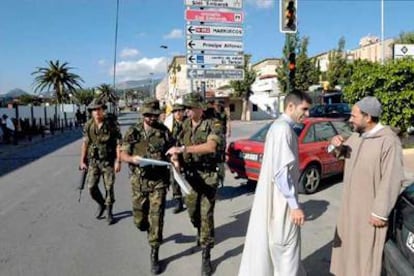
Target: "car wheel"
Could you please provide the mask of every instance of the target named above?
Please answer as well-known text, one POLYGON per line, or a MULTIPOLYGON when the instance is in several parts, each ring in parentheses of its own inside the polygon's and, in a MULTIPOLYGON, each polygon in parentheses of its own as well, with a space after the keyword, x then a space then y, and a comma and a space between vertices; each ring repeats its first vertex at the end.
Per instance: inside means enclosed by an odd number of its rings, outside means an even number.
POLYGON ((321 178, 321 175, 320 170, 318 166, 314 164, 312 164, 305 168, 305 169, 302 173, 299 181, 301 190, 302 193, 309 194, 316 192, 319 186, 321 178))

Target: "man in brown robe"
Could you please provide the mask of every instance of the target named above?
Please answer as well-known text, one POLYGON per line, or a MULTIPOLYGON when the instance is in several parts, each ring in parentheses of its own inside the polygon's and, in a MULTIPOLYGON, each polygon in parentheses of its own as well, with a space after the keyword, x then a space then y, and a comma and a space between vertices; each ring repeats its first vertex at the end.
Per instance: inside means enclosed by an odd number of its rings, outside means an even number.
POLYGON ((334 275, 355 276, 373 276, 380 275, 383 250, 388 226, 388 217, 397 199, 404 178, 402 148, 399 139, 390 127, 379 124, 379 119, 382 109, 381 105, 375 97, 367 96, 353 106, 350 121, 355 133, 345 141, 343 137, 337 135, 332 139, 330 149, 339 156, 345 157, 344 186, 343 195, 333 245, 330 270, 334 275))

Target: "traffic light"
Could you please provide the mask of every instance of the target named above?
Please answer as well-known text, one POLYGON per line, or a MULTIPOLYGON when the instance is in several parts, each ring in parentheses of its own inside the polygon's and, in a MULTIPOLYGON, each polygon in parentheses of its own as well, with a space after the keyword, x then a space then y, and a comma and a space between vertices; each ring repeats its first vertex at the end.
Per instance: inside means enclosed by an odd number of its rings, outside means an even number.
POLYGON ((297 0, 280 0, 280 31, 283 33, 296 33, 297 31, 297 0))
POLYGON ((288 61, 289 79, 293 80, 295 76, 296 64, 296 54, 293 52, 291 52, 290 54, 289 52, 288 61))

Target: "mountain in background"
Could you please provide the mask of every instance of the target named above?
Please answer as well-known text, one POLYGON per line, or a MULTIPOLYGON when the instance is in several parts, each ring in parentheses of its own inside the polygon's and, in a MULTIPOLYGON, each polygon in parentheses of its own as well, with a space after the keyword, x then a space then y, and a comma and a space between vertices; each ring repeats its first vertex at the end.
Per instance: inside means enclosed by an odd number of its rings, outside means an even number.
POLYGON ((161 81, 161 79, 157 78, 158 79, 155 79, 131 80, 117 83, 116 87, 118 91, 119 90, 132 89, 137 88, 145 90, 151 88, 151 85, 155 90, 155 88, 161 81))
POLYGON ((19 88, 14 88, 16 89, 13 89, 9 91, 5 94, 3 94, 3 97, 8 98, 15 98, 19 97, 23 95, 29 95, 29 93, 19 88))

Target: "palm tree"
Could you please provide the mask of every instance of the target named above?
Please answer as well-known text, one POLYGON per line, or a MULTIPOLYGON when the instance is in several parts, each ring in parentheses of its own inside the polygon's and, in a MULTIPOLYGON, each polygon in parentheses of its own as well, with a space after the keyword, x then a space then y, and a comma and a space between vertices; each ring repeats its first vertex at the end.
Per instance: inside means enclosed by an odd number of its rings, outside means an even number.
POLYGON ((92 89, 78 89, 74 95, 74 99, 77 104, 83 105, 87 105, 93 100, 94 96, 94 90, 92 89))
POLYGON ((99 91, 99 93, 98 97, 104 101, 105 102, 107 102, 112 103, 116 105, 117 104, 119 99, 114 90, 110 85, 106 84, 101 84, 100 86, 95 89, 98 91, 99 91))
POLYGON ((32 75, 36 75, 34 80, 35 86, 35 92, 40 92, 46 88, 49 90, 52 87, 54 90, 56 98, 58 103, 61 103, 65 100, 69 99, 69 93, 75 93, 76 88, 81 88, 80 82, 83 82, 79 75, 70 72, 74 67, 69 67, 67 62, 60 64, 59 59, 54 62, 50 60, 48 63, 49 67, 37 67, 36 71, 32 72, 32 75))

